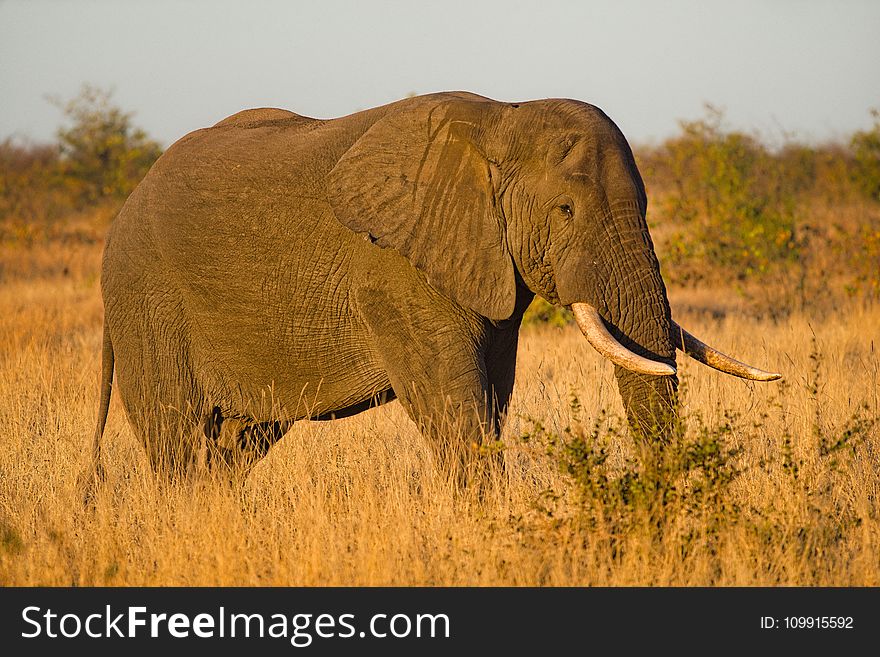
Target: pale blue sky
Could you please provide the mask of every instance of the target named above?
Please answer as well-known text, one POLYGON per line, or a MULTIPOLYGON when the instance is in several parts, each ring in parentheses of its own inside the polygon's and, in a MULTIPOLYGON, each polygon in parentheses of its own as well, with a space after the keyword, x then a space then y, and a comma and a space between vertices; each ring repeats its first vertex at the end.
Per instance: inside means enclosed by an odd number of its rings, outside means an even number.
POLYGON ((677 120, 702 117, 704 101, 725 108, 729 124, 780 140, 783 130, 805 140, 839 139, 872 123, 868 108, 880 106, 880 0, 600 1, 435 0, 431 2, 350 0, 260 1, 0 0, 0 139, 13 135, 40 140, 51 139, 62 117, 44 96, 73 97, 84 82, 115 89, 115 100, 122 108, 136 112, 135 122, 164 144, 245 107, 278 106, 316 117, 333 117, 398 99, 409 93, 462 89, 509 101, 549 97, 573 97, 601 106, 634 142, 657 140, 677 131, 677 120))

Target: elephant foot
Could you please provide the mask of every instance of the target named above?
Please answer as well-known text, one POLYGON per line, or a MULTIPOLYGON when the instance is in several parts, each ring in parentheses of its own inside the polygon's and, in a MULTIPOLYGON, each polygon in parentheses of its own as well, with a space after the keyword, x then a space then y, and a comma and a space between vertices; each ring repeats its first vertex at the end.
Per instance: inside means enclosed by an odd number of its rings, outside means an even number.
POLYGON ((77 480, 76 487, 77 496, 80 500, 83 508, 88 509, 93 508, 98 489, 105 479, 105 472, 103 466, 98 460, 89 465, 86 469, 81 472, 77 480))
POLYGON ((452 411, 448 409, 439 417, 418 416, 420 429, 432 448, 435 465, 443 478, 450 482, 455 490, 468 496, 475 494, 482 500, 495 483, 503 479, 504 467, 504 456, 499 444, 497 432, 492 425, 488 426, 482 415, 469 405, 452 411))
POLYGON ((221 410, 215 407, 206 420, 204 426, 205 445, 204 466, 209 472, 221 472, 233 478, 239 478, 245 476, 255 464, 265 456, 273 444, 279 440, 290 427, 291 422, 281 421, 257 422, 247 418, 223 417, 221 410))

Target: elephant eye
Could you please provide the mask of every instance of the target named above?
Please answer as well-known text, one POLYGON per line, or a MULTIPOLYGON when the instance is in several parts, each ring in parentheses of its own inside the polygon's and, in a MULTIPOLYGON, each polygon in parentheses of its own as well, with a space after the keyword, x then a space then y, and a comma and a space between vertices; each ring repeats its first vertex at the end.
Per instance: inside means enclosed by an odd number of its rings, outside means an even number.
POLYGON ((573 209, 571 205, 567 203, 559 205, 559 209, 570 218, 573 216, 573 209))

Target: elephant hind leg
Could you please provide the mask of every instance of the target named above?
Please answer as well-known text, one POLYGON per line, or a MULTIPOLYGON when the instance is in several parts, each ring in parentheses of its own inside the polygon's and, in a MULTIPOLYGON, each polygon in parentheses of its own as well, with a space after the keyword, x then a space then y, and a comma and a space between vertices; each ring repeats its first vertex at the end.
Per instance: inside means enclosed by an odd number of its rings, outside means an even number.
POLYGON ((261 460, 290 427, 291 423, 286 421, 257 422, 248 418, 224 417, 219 407, 214 407, 205 418, 203 425, 206 447, 205 465, 212 472, 235 478, 245 476, 256 463, 261 460))
POLYGON ((203 398, 198 388, 188 378, 167 376, 158 368, 144 368, 147 372, 155 375, 155 388, 146 388, 142 383, 142 378, 130 378, 124 370, 117 374, 119 386, 132 429, 143 445, 151 467, 158 476, 168 481, 175 481, 189 478, 197 468, 205 443, 200 420, 204 413, 201 408, 203 398))
POLYGON ((189 479, 197 468, 203 441, 199 435, 199 429, 194 413, 182 413, 174 407, 142 414, 132 422, 142 439, 152 469, 161 477, 168 481, 176 481, 189 479))

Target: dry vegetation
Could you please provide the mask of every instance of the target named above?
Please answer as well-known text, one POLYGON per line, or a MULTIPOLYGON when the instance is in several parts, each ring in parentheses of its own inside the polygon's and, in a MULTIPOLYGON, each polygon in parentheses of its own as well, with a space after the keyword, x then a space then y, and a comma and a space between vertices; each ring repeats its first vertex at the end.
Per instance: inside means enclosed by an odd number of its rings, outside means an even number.
MULTIPOLYGON (((696 331, 743 358, 782 369, 786 384, 749 385, 683 360, 687 427, 679 442, 688 449, 665 458, 655 473, 632 462, 634 446, 613 418, 622 413, 610 368, 574 330, 534 326, 524 332, 511 420, 504 435, 506 470, 483 497, 458 493, 432 469, 430 451, 396 402, 348 420, 298 424, 254 471, 241 492, 212 481, 181 487, 157 484, 115 399, 106 436, 107 479, 93 512, 81 512, 74 488, 95 422, 101 309, 96 276, 99 245, 77 251, 64 247, 27 258, 46 275, 7 280, 0 291, 0 423, 4 431, 0 458, 0 583, 5 585, 240 584, 577 584, 771 584, 880 585, 880 524, 877 497, 880 480, 880 436, 877 429, 880 361, 876 347, 880 308, 853 303, 845 314, 818 321, 798 313, 780 321, 681 312, 678 316, 696 331)), ((672 298, 678 309, 700 305, 685 291, 672 298)), ((7 264, 17 256, 4 250, 7 264)))
MULTIPOLYGON (((827 175, 797 198, 797 208, 762 197, 779 243, 772 253, 759 250, 761 219, 745 198, 719 196, 709 210, 689 202, 694 162, 735 161, 741 144, 734 139, 734 151, 709 152, 673 142, 641 156, 653 203, 650 217, 677 319, 721 349, 786 374, 784 384, 750 385, 682 359, 684 413, 680 430, 670 446, 639 454, 618 418, 623 414, 610 367, 557 315, 524 328, 511 418, 503 436, 505 468, 481 494, 458 492, 433 469, 429 448, 396 402, 344 421, 297 424, 238 489, 208 480, 182 486, 157 483, 115 397, 105 437, 106 480, 92 510, 82 510, 74 485, 86 458, 97 411, 101 315, 98 276, 101 236, 114 211, 113 202, 74 204, 45 223, 34 219, 57 201, 0 206, 0 438, 0 585, 636 585, 880 585, 880 354, 880 308, 876 301, 880 224, 877 199, 841 182, 842 196, 831 199, 827 175), (724 225, 713 221, 719 202, 726 217, 752 217, 745 232, 728 234, 752 269, 740 277, 743 261, 718 262, 697 243, 724 225), (660 170, 657 163, 679 156, 691 164, 660 170), (678 215, 686 206, 699 208, 687 217, 678 215)), ((19 156, 4 175, 31 175, 19 156)))

